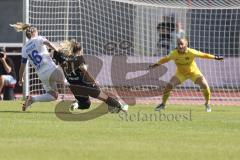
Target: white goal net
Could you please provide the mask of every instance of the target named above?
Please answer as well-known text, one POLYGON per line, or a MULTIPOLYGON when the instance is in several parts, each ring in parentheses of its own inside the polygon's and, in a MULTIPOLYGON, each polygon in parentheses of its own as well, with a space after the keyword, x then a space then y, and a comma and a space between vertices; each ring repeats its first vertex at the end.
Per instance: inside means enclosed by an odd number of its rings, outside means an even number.
MULTIPOLYGON (((184 1, 150 0, 29 0, 29 5, 27 13, 29 14, 29 23, 37 27, 40 33, 51 41, 56 42, 68 39, 75 39, 80 42, 84 48, 87 63, 89 64, 89 71, 94 75, 101 86, 107 92, 111 92, 133 104, 136 98, 146 102, 160 102, 163 88, 165 85, 175 73, 175 66, 173 62, 168 63, 151 71, 144 70, 148 65, 158 61, 160 57, 169 54, 169 50, 176 48, 176 37, 186 37, 189 41, 189 47, 211 54, 224 56, 225 60, 222 62, 212 60, 200 59, 196 59, 197 64, 207 80, 212 92, 211 103, 220 104, 240 104, 240 12, 240 4, 238 0, 188 0, 184 1)), ((192 82, 188 80, 183 84, 178 86, 172 93, 170 97, 170 103, 189 103, 193 104, 203 103, 203 97, 199 87, 192 82)), ((30 66, 29 77, 29 94, 39 94, 43 92, 42 85, 33 69, 30 66)), ((68 95, 70 92, 66 89, 62 89, 62 94, 68 95)))

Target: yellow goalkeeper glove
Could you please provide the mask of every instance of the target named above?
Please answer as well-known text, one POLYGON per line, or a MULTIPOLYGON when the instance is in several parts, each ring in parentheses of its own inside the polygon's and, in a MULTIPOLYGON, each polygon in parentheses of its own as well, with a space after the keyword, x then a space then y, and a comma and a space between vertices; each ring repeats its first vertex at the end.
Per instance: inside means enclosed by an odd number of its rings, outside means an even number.
POLYGON ((224 60, 223 56, 215 56, 215 60, 222 60, 220 61, 224 60))

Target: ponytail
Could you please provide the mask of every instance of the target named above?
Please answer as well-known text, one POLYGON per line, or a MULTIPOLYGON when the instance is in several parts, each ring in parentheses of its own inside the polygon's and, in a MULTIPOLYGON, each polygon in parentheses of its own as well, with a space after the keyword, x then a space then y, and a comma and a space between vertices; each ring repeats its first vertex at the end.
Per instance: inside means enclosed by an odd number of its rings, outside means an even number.
POLYGON ((17 32, 26 31, 29 27, 30 29, 31 25, 20 22, 15 23, 17 24, 10 24, 10 26, 14 28, 17 32))
POLYGON ((23 31, 21 32, 25 31, 26 32, 26 36, 29 40, 31 38, 31 34, 36 31, 37 31, 37 29, 29 24, 27 24, 20 22, 15 23, 17 24, 10 24, 10 26, 14 28, 17 32, 19 32, 23 31))

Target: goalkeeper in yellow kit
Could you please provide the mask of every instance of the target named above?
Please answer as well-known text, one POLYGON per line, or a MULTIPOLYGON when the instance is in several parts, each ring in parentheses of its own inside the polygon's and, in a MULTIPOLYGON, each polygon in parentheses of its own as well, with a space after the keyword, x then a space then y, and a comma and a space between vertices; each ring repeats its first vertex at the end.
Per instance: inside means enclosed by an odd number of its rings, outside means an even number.
POLYGON ((151 69, 159 65, 161 65, 171 60, 175 61, 176 67, 176 73, 167 84, 163 92, 162 103, 155 108, 155 111, 160 111, 161 109, 165 109, 166 102, 169 96, 172 89, 176 86, 182 83, 187 79, 191 79, 194 83, 199 85, 201 89, 205 99, 205 106, 206 112, 211 112, 211 109, 209 105, 210 94, 210 89, 206 80, 201 72, 197 66, 195 61, 194 58, 196 57, 208 59, 223 60, 223 57, 213 55, 204 53, 190 48, 188 48, 188 42, 185 38, 178 39, 177 48, 173 50, 172 50, 170 54, 162 58, 156 63, 148 67, 151 69))

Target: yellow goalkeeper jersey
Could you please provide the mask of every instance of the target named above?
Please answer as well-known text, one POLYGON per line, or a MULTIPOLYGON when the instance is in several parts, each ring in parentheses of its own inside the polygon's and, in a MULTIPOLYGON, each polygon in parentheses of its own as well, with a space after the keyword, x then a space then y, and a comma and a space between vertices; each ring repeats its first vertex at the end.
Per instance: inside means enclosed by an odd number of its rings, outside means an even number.
POLYGON ((177 49, 172 50, 170 54, 163 58, 157 63, 162 64, 170 60, 173 60, 175 63, 177 67, 177 72, 178 72, 184 75, 188 75, 194 73, 201 73, 194 59, 195 59, 195 57, 205 58, 210 59, 212 59, 216 56, 209 54, 203 53, 199 51, 189 48, 188 47, 184 53, 179 53, 177 49))

